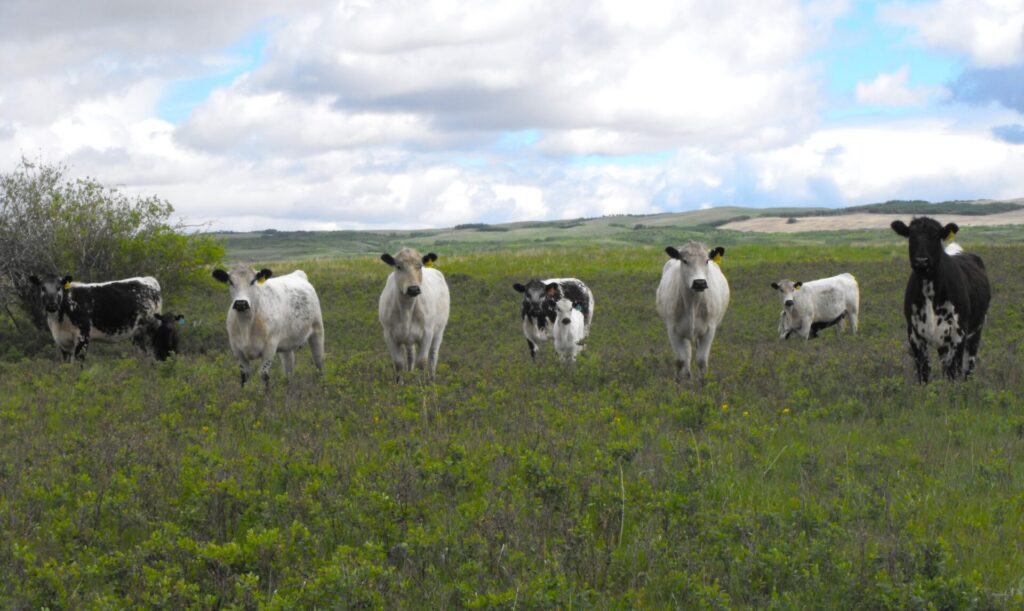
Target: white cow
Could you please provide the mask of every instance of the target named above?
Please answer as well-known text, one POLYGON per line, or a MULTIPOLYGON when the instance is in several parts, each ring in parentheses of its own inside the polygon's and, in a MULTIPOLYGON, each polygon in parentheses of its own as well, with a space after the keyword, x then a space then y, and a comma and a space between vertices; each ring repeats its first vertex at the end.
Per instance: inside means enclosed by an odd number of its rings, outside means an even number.
POLYGON ((422 255, 412 248, 403 248, 395 256, 385 253, 380 258, 393 268, 379 299, 379 318, 383 328, 384 338, 396 371, 396 381, 401 381, 401 371, 412 371, 414 365, 419 368, 428 370, 430 377, 435 375, 439 350, 449 316, 450 306, 449 290, 443 274, 431 265, 439 258, 433 253, 422 255))
POLYGON ((213 278, 229 285, 231 304, 227 314, 227 329, 231 348, 239 362, 242 387, 250 377, 249 360, 261 359, 259 373, 265 388, 269 389, 270 371, 275 353, 280 353, 285 375, 290 375, 294 368, 294 351, 306 343, 310 345, 316 369, 322 370, 324 363, 324 329, 320 304, 316 292, 303 271, 297 270, 287 275, 272 277, 272 271, 264 268, 258 272, 248 266, 235 266, 230 273, 220 269, 213 270, 213 278))
POLYGON ((709 354, 717 329, 728 307, 730 295, 729 285, 718 264, 725 250, 721 247, 710 249, 702 243, 690 241, 679 249, 670 246, 665 249, 670 258, 664 265, 657 293, 657 310, 666 325, 670 343, 676 356, 676 379, 680 381, 690 378, 691 343, 696 341, 696 356, 700 379, 706 374, 709 354))
POLYGON ((553 337, 555 351, 560 355, 564 362, 569 363, 575 362, 577 354, 582 351, 587 334, 584 315, 580 307, 574 305, 570 299, 563 298, 556 302, 556 320, 553 326, 553 337))
POLYGON ((819 331, 832 326, 836 326, 836 336, 840 335, 843 320, 848 318, 852 334, 857 334, 859 317, 859 289, 856 279, 848 272, 836 276, 806 282, 783 280, 771 283, 771 287, 779 291, 783 307, 779 322, 779 330, 780 338, 785 339, 794 333, 805 340, 816 337, 819 331))

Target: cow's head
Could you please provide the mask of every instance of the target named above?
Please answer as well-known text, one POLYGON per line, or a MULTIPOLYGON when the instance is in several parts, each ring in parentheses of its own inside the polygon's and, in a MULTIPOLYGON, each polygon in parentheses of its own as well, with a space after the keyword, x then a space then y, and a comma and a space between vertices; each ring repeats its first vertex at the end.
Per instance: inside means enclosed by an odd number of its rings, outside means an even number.
POLYGON ((178 327, 185 324, 185 315, 172 313, 154 314, 148 322, 147 331, 156 360, 166 360, 172 352, 177 353, 179 344, 178 327))
POLYGON ((891 227, 898 234, 909 239, 909 255, 911 267, 915 271, 926 275, 936 268, 943 254, 944 242, 952 239, 960 228, 954 223, 950 223, 944 226, 935 220, 928 217, 915 217, 908 226, 900 220, 892 222, 891 227))
POLYGON ((515 283, 512 288, 523 294, 522 315, 527 316, 535 320, 540 328, 544 328, 547 320, 553 321, 557 318, 555 304, 562 296, 561 287, 556 283, 546 284, 539 280, 531 279, 525 284, 515 283))
POLYGON ((252 309, 256 289, 272 276, 272 270, 264 268, 257 272, 252 267, 239 265, 227 272, 222 269, 215 269, 212 274, 213 278, 228 285, 232 303, 231 307, 238 313, 246 313, 252 309))
POLYGON ((798 281, 782 280, 771 283, 772 288, 778 290, 784 307, 789 308, 794 305, 795 297, 795 293, 802 287, 802 282, 798 281))
POLYGON ((64 301, 66 292, 70 289, 71 285, 72 277, 68 276, 61 277, 54 275, 45 276, 41 279, 35 275, 31 275, 28 280, 39 289, 42 303, 46 311, 51 313, 55 313, 59 311, 64 301))
POLYGON ((721 246, 710 249, 702 243, 692 241, 677 249, 671 246, 665 248, 665 252, 672 258, 680 261, 679 272, 682 277, 682 285, 696 292, 702 292, 708 288, 708 276, 709 262, 714 261, 717 265, 726 250, 721 246))
POLYGON ((555 305, 556 311, 556 320, 563 325, 568 325, 571 323, 574 306, 571 300, 564 298, 557 300, 555 305))
POLYGON ((392 267, 396 283, 400 293, 409 297, 416 297, 421 294, 421 287, 423 279, 423 266, 431 266, 439 258, 436 254, 431 252, 423 256, 414 249, 405 247, 393 256, 387 253, 381 255, 380 259, 392 267))

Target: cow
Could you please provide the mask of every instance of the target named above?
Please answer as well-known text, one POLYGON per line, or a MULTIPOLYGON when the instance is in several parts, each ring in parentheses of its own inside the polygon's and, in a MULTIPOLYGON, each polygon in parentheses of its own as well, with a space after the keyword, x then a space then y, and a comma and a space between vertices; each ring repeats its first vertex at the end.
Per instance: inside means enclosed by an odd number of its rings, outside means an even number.
POLYGON ((904 308, 910 351, 915 360, 918 381, 925 384, 930 380, 929 346, 936 347, 946 376, 951 380, 960 381, 970 376, 977 362, 977 354, 991 296, 990 287, 984 263, 978 255, 966 253, 956 243, 944 247, 944 241, 951 241, 959 229, 955 222, 944 225, 929 217, 914 217, 909 225, 900 220, 892 222, 891 227, 899 235, 908 238, 911 273, 905 290, 904 308))
POLYGON ((832 277, 805 282, 786 280, 781 280, 771 283, 771 287, 779 292, 783 307, 780 317, 779 333, 781 339, 787 339, 790 335, 795 334, 805 340, 817 337, 818 332, 832 326, 836 326, 836 336, 840 335, 843 320, 849 320, 851 333, 856 334, 858 329, 859 313, 859 288, 856 280, 849 272, 832 277))
POLYGON ((392 268, 379 299, 379 319, 383 328, 385 342, 395 369, 396 381, 401 382, 402 371, 412 371, 414 366, 427 371, 430 378, 435 376, 439 352, 450 311, 450 294, 444 275, 432 266, 439 256, 432 252, 422 255, 413 248, 402 248, 393 256, 387 253, 382 254, 380 259, 392 268))
POLYGON ((71 362, 72 358, 83 364, 90 341, 115 342, 130 339, 141 350, 145 351, 146 322, 160 312, 162 306, 161 287, 154 277, 138 277, 101 283, 74 283, 71 276, 48 275, 41 278, 31 274, 29 281, 38 288, 46 315, 47 324, 64 362, 71 362))
POLYGON ((556 302, 556 320, 553 326, 553 341, 555 350, 566 364, 575 362, 577 355, 583 348, 587 332, 582 309, 574 304, 570 299, 562 298, 556 302))
POLYGON ((185 315, 172 313, 155 314, 147 323, 146 333, 155 358, 161 361, 165 360, 173 353, 178 353, 179 347, 178 327, 185 324, 185 315))
POLYGON ((574 278, 553 278, 544 280, 531 279, 525 284, 516 283, 512 286, 516 291, 523 294, 521 313, 523 332, 527 342, 531 358, 535 360, 539 343, 552 340, 551 325, 556 321, 556 302, 565 297, 584 315, 584 335, 588 335, 594 312, 594 300, 592 292, 581 280, 574 278))
POLYGON ((691 377, 691 343, 696 342, 696 357, 700 381, 705 376, 711 347, 716 333, 729 305, 730 292, 728 283, 718 264, 725 251, 723 247, 708 248, 704 243, 690 241, 678 249, 669 245, 665 250, 670 259, 664 264, 656 296, 657 311, 665 323, 671 346, 675 354, 676 380, 680 382, 691 377))
POLYGON ((301 269, 282 276, 274 276, 272 270, 264 268, 258 271, 247 265, 237 265, 229 272, 219 268, 212 272, 213 279, 228 285, 231 302, 227 314, 227 329, 230 346, 239 364, 241 387, 250 379, 250 359, 260 359, 259 375, 263 382, 265 391, 269 391, 270 372, 275 354, 280 353, 286 381, 294 369, 295 351, 308 343, 316 369, 322 372, 324 364, 324 328, 320 303, 316 292, 301 269))

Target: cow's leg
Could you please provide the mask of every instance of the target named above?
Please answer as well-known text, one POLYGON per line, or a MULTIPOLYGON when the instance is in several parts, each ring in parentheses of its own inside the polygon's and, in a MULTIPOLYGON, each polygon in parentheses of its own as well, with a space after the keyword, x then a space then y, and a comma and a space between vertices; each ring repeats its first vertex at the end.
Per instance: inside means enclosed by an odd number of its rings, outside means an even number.
POLYGON ((385 340, 395 371, 395 382, 401 382, 401 373, 406 369, 406 357, 405 348, 396 341, 389 335, 385 333, 385 340))
POLYGON ((276 347, 271 350, 265 350, 261 356, 262 360, 259 370, 260 377, 263 382, 265 392, 269 392, 270 377, 270 373, 276 352, 276 347))
POLYGON ((424 333, 415 351, 414 364, 415 368, 423 370, 428 370, 430 351, 432 345, 433 335, 429 333, 424 333))
POLYGON ((322 371, 324 367, 324 330, 322 324, 315 326, 309 341, 309 344, 312 352, 314 364, 318 371, 322 371))
POLYGON ((286 379, 291 375, 294 369, 295 361, 295 351, 285 351, 280 353, 280 356, 286 379))
POLYGON ((921 383, 928 383, 930 376, 930 367, 926 341, 921 337, 914 333, 913 329, 908 329, 908 335, 911 355, 914 357, 918 380, 921 383))
POLYGON ((951 380, 958 381, 963 378, 963 370, 962 366, 964 361, 965 347, 965 341, 956 342, 950 341, 940 345, 938 349, 940 361, 942 362, 945 375, 951 380))
POLYGON ((439 353, 440 346, 442 342, 444 332, 443 329, 434 335, 430 344, 429 359, 429 370, 431 378, 435 377, 439 353))
POLYGON ((697 342, 696 357, 697 365, 700 378, 702 378, 706 375, 711 347, 716 333, 716 327, 710 327, 704 335, 699 337, 697 342))
POLYGON ((674 333, 670 333, 670 341, 676 357, 675 363, 676 369, 675 377, 679 383, 691 377, 690 363, 691 355, 691 342, 689 338, 683 338, 678 336, 674 333))
POLYGON ((859 311, 856 309, 848 309, 847 312, 847 316, 849 320, 851 333, 855 335, 858 333, 859 323, 859 311))
POLYGON ((240 372, 240 385, 243 389, 250 376, 250 367, 248 359, 239 354, 235 354, 238 360, 240 372))
POLYGON ((963 358, 963 373, 964 379, 967 379, 973 371, 977 363, 977 353, 980 345, 981 333, 981 329, 979 328, 967 337, 964 342, 965 346, 963 358))
POLYGON ((79 333, 74 350, 74 356, 77 361, 84 366, 84 360, 88 349, 90 336, 89 333, 90 329, 86 326, 83 326, 79 333))
POLYGON ((802 320, 798 331, 799 336, 806 341, 817 336, 817 332, 813 328, 811 317, 808 317, 802 320))
POLYGON ((60 345, 58 343, 57 347, 61 357, 63 363, 71 363, 73 356, 73 352, 65 349, 60 345))
POLYGON ((538 348, 536 344, 528 338, 526 339, 528 347, 530 353, 531 359, 535 361, 538 348))

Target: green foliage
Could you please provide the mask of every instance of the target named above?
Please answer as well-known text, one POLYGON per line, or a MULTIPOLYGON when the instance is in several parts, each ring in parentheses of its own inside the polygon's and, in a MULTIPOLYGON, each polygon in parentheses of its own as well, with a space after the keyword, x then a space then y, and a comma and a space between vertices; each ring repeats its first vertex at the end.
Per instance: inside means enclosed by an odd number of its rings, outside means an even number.
POLYGON ((65 166, 36 162, 23 158, 18 167, 0 177, 0 290, 0 302, 17 298, 39 325, 42 319, 35 302, 35 292, 27 280, 27 275, 53 273, 71 275, 81 281, 102 281, 139 275, 154 275, 167 293, 194 283, 205 273, 205 267, 223 257, 223 246, 210 235, 185 233, 186 226, 170 222, 174 207, 157 197, 132 197, 89 178, 71 179, 65 166))
POLYGON ((227 291, 206 281, 170 298, 190 309, 181 356, 155 364, 119 346, 97 346, 85 367, 59 365, 48 350, 0 358, 0 607, 317 608, 507 608, 570 607, 1011 609, 1024 606, 1024 424, 1019 346, 1024 345, 1024 247, 981 247, 995 291, 976 379, 964 384, 915 385, 900 306, 908 269, 904 244, 893 237, 891 246, 871 247, 722 243, 733 299, 711 354, 710 376, 702 388, 672 383, 669 345, 653 304, 664 244, 625 248, 549 248, 455 256, 438 249, 454 301, 437 380, 394 385, 374 308, 388 269, 373 257, 273 265, 277 273, 304 268, 321 296, 327 331, 327 369, 318 376, 305 352, 287 385, 276 364, 268 396, 256 386, 240 390, 224 331, 227 291), (533 365, 522 338, 513 281, 546 275, 579 275, 594 289, 597 305, 592 335, 574 370, 560 367, 547 344, 533 365), (779 302, 767 282, 782 277, 810 279, 846 270, 858 277, 862 292, 862 333, 780 343, 774 334, 779 302))

